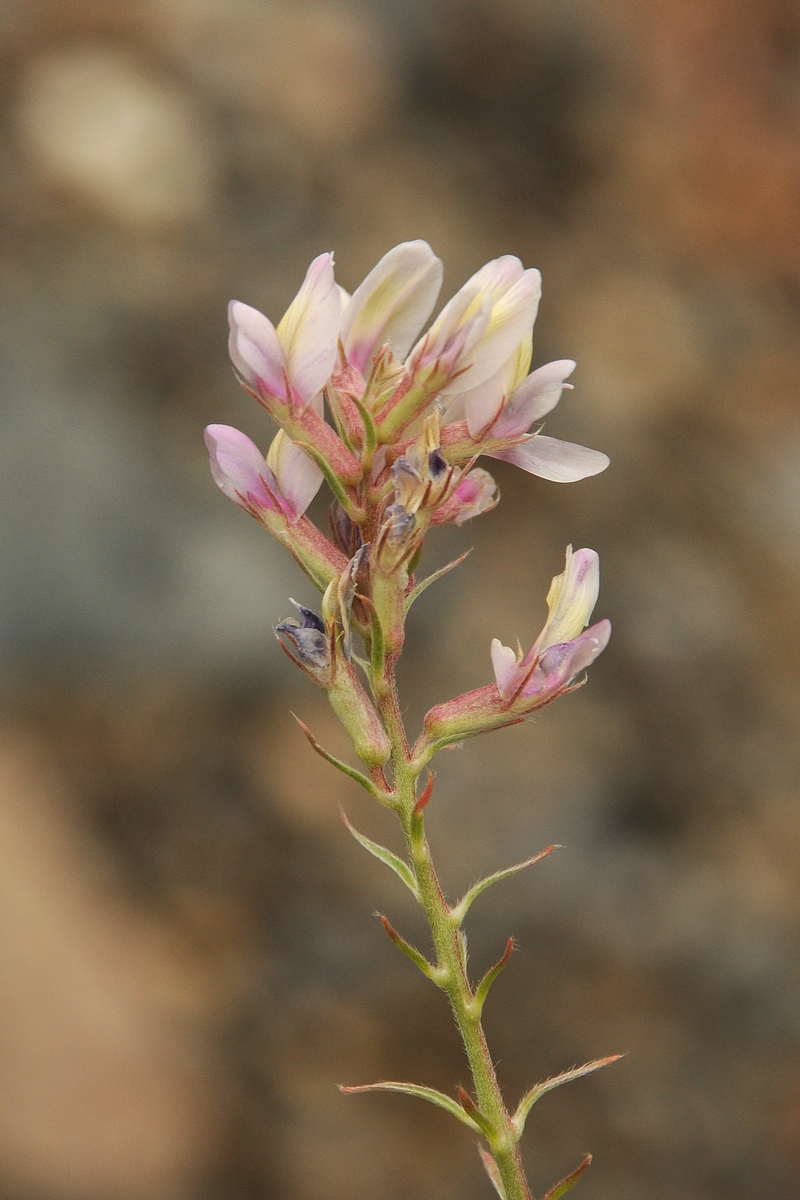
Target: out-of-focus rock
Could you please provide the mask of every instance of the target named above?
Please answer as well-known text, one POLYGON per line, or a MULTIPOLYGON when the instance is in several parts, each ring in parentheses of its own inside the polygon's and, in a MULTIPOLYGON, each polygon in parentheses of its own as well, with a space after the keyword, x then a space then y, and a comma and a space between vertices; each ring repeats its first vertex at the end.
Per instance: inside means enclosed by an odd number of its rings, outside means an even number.
POLYGON ((35 56, 24 68, 13 118, 16 133, 36 172, 55 190, 69 194, 115 220, 134 226, 168 225, 197 219, 208 211, 214 196, 216 170, 212 142, 189 94, 176 83, 144 66, 133 54, 96 40, 56 46, 35 56))
POLYGON ((572 331, 574 355, 580 364, 581 405, 589 404, 614 421, 640 420, 678 399, 703 379, 706 369, 701 334, 689 300, 664 278, 639 271, 617 271, 588 281, 574 290, 564 324, 572 331))
POLYGON ((391 66, 374 17, 367 11, 339 3, 322 2, 297 4, 292 0, 201 0, 189 6, 181 0, 154 0, 153 17, 181 65, 223 101, 260 117, 315 147, 339 148, 378 128, 386 115, 391 95, 391 66))
POLYGON ((181 967, 164 940, 109 887, 97 847, 68 820, 69 799, 56 773, 44 764, 42 745, 5 727, 0 734, 0 905, 3 915, 0 939, 0 1150, 2 1183, 14 1194, 70 1195, 86 1200, 141 1200, 155 1196, 170 1200, 189 1195, 214 1152, 214 1115, 201 1042, 167 998, 180 984, 181 967))

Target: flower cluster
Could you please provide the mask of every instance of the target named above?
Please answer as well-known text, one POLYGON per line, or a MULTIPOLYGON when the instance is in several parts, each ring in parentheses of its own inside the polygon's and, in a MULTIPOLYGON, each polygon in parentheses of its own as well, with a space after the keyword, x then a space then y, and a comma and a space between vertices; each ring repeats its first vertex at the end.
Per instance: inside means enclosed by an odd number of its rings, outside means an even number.
MULTIPOLYGON (((325 596, 320 617, 300 609, 302 621, 288 620, 277 627, 287 653, 328 692, 351 732, 366 726, 375 732, 369 762, 389 755, 379 721, 353 667, 351 634, 354 630, 365 641, 373 684, 386 658, 400 653, 406 609, 418 588, 413 575, 428 528, 446 522, 464 523, 498 503, 494 478, 475 462, 482 456, 505 460, 547 480, 569 483, 603 471, 609 460, 600 452, 546 436, 535 425, 557 405, 575 363, 563 359, 530 371, 533 327, 541 293, 541 276, 510 255, 484 265, 447 303, 425 333, 442 281, 442 264, 423 240, 391 249, 350 297, 335 281, 332 254, 321 254, 311 263, 300 290, 277 326, 255 309, 235 300, 229 306, 229 354, 243 385, 280 427, 265 457, 249 438, 229 426, 212 425, 205 431, 212 473, 220 489, 284 543, 325 596), (330 537, 323 534, 304 514, 325 479, 331 489, 330 537)), ((597 556, 586 549, 568 557, 566 571, 552 584, 548 625, 525 657, 493 643, 494 684, 431 711, 425 726, 438 745, 516 719, 565 690, 608 641, 607 622, 583 633, 597 593, 597 556)))
MULTIPOLYGON (((421 787, 421 775, 440 748, 515 722, 569 690, 607 644, 611 626, 604 620, 588 627, 599 589, 599 561, 594 550, 567 548, 565 570, 551 582, 546 623, 528 653, 492 642, 494 681, 429 710, 416 744, 407 738, 396 688, 395 665, 403 645, 406 614, 419 593, 457 562, 418 582, 415 575, 428 530, 445 522, 462 523, 491 509, 498 501, 495 481, 477 461, 481 456, 505 460, 547 480, 569 483, 603 471, 609 460, 600 452, 545 436, 534 426, 556 406, 575 364, 565 359, 530 370, 533 328, 540 296, 540 275, 509 255, 487 264, 462 287, 423 333, 438 297, 443 266, 424 241, 400 244, 385 256, 350 297, 335 282, 331 254, 321 254, 310 266, 300 290, 279 324, 239 301, 230 303, 230 354, 243 386, 280 426, 265 457, 244 433, 216 424, 205 430, 213 477, 221 489, 287 547, 323 595, 319 613, 293 601, 296 613, 275 626, 281 646, 294 663, 322 689, 350 737, 363 770, 331 756, 303 726, 315 750, 399 816, 408 855, 405 859, 348 827, 358 842, 396 874, 427 913, 435 961, 430 961, 382 918, 387 935, 449 999, 472 1073, 475 1097, 459 1087, 456 1099, 423 1085, 387 1081, 343 1091, 385 1090, 416 1096, 445 1109, 482 1138, 481 1158, 500 1200, 532 1200, 518 1148, 530 1108, 545 1092, 615 1061, 614 1057, 595 1060, 529 1088, 512 1114, 505 1104, 480 1021, 490 987, 510 958, 514 940, 477 985, 470 981, 464 920, 472 902, 488 887, 544 858, 554 847, 479 881, 451 908, 436 875, 424 830, 424 814, 434 780, 421 787), (305 515, 324 480, 331 491, 328 536, 305 515)), ((591 1160, 589 1156, 547 1194, 562 1197, 591 1160)))

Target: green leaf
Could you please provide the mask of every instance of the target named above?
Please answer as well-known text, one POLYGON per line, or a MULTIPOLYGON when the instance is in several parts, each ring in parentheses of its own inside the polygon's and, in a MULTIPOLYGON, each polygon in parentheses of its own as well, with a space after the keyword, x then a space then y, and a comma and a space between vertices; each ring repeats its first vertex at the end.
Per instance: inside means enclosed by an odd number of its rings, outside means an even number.
POLYGON ((588 1154, 577 1168, 549 1190, 542 1200, 558 1200, 574 1187, 583 1173, 592 1162, 592 1155, 588 1154))
POLYGON ((386 916, 378 913, 386 934, 401 951, 406 954, 424 975, 438 986, 442 986, 443 980, 442 972, 429 962, 427 958, 398 933, 391 924, 386 916))
POLYGON ((374 1084, 351 1087, 339 1085, 339 1090, 346 1094, 352 1094, 379 1091, 393 1092, 408 1095, 425 1100, 446 1111, 467 1126, 474 1132, 480 1134, 481 1130, 477 1124, 456 1101, 434 1089, 410 1083, 400 1082, 383 1081, 374 1084))
POLYGON ((296 714, 291 713, 312 747, 322 758, 337 769, 357 782, 373 797, 386 806, 391 807, 392 797, 377 786, 360 771, 332 755, 322 747, 306 725, 296 714))
POLYGON ((411 606, 428 587, 458 566, 467 558, 472 551, 472 547, 455 560, 431 574, 414 587, 406 600, 405 608, 407 613, 411 606))
POLYGON ((619 1060, 623 1055, 612 1055, 574 1068, 559 1075, 534 1085, 521 1100, 513 1117, 512 1122, 518 1138, 522 1135, 527 1117, 533 1105, 545 1094, 566 1083, 579 1079, 619 1060))
POLYGON ((460 926, 473 902, 477 897, 494 884, 503 880, 542 860, 561 846, 551 845, 535 856, 509 867, 498 871, 475 884, 452 910, 451 915, 454 922, 460 926))
POLYGON ((363 835, 352 826, 343 810, 340 810, 341 816, 346 828, 358 843, 377 859, 392 869, 417 899, 419 899, 417 884, 411 869, 405 861, 391 851, 363 835))

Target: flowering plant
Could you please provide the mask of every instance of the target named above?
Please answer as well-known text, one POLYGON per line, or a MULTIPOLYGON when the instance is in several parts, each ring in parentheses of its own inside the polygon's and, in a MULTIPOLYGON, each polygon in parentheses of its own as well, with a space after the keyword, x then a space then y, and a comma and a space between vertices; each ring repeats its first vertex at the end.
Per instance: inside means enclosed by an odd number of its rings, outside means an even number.
MULTIPOLYGON (((502 1200, 531 1200, 518 1147, 529 1111, 543 1093, 615 1060, 604 1058, 533 1086, 511 1113, 504 1103, 480 1020, 490 987, 511 956, 513 942, 477 985, 470 981, 463 924, 470 906, 486 888, 545 857, 553 848, 481 880, 451 907, 438 883, 423 825, 434 779, 427 766, 438 751, 472 736, 522 721, 530 713, 580 685, 584 671, 608 643, 609 621, 588 625, 599 591, 599 561, 594 550, 567 548, 565 570, 551 582, 546 625, 526 655, 492 641, 493 682, 430 709, 413 745, 403 725, 395 680, 396 663, 403 647, 406 613, 422 591, 461 560, 421 580, 415 578, 425 536, 432 527, 447 522, 464 523, 498 503, 495 481, 476 461, 482 456, 505 460, 545 479, 566 483, 599 473, 609 464, 605 454, 546 436, 531 427, 555 407, 576 364, 566 359, 530 371, 533 326, 541 292, 541 275, 508 255, 487 264, 460 289, 421 337, 441 287, 442 264, 425 242, 414 240, 391 249, 350 297, 335 281, 331 253, 312 261, 300 290, 277 327, 258 311, 236 300, 230 304, 230 355, 243 385, 280 427, 265 457, 249 438, 229 426, 213 425, 205 430, 212 474, 220 489, 285 545, 322 594, 319 614, 292 601, 297 613, 275 626, 281 645, 293 662, 326 693, 362 764, 359 769, 329 754, 301 722, 301 728, 315 750, 398 816, 405 837, 407 859, 372 841, 344 823, 360 844, 397 874, 426 912, 435 955, 431 962, 382 918, 388 936, 448 998, 471 1066, 475 1096, 458 1088, 457 1099, 418 1084, 385 1081, 342 1091, 387 1090, 423 1098, 449 1112, 481 1137, 480 1157, 502 1200), (329 537, 304 515, 324 479, 332 494, 329 537)), ((547 1194, 553 1200, 569 1190, 590 1161, 589 1157, 547 1194)))

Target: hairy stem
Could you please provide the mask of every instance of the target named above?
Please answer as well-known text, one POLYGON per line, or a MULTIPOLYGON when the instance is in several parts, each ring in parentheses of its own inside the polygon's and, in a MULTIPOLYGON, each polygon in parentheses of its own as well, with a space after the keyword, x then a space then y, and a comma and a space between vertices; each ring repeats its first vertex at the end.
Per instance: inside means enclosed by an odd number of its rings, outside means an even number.
POLYGON ((382 677, 374 682, 375 697, 391 742, 397 810, 403 829, 419 893, 419 899, 428 920, 436 955, 437 983, 448 996, 470 1067, 478 1109, 489 1147, 496 1161, 508 1200, 531 1200, 512 1120, 504 1102, 481 1022, 480 1009, 467 974, 465 948, 457 917, 449 907, 438 881, 425 833, 422 812, 415 814, 416 786, 419 769, 412 761, 397 698, 393 662, 388 658, 382 677))

